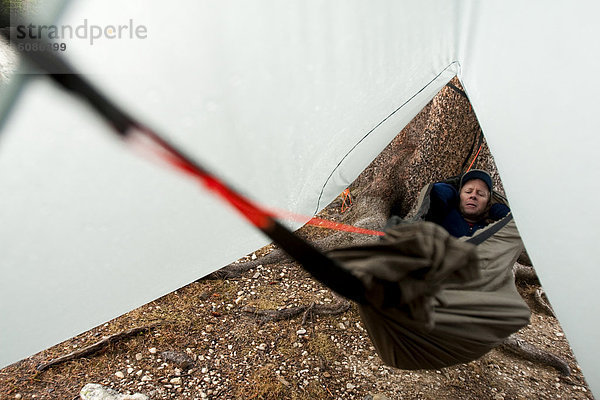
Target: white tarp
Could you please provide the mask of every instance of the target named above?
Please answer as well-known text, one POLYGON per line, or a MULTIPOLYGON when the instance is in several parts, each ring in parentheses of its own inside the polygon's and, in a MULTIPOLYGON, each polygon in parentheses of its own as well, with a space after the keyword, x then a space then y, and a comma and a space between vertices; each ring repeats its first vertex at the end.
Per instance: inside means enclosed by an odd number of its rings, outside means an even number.
MULTIPOLYGON (((149 122, 246 194, 266 205, 310 215, 336 197, 458 70, 455 61, 456 25, 453 2, 439 1, 429 3, 296 1, 222 2, 187 0, 166 8, 163 1, 126 2, 100 0, 73 3, 56 25, 84 26, 130 24, 147 27, 146 39, 98 40, 90 44, 90 36, 67 41, 67 55, 102 88, 141 119, 149 122), (413 52, 415 40, 423 43, 413 52)), ((42 78, 28 83, 3 128, 0 152, 0 241, 2 248, 0 290, 0 365, 6 365, 115 317, 178 288, 265 244, 268 240, 187 178, 140 157, 111 136, 111 130, 83 105, 42 78)))
POLYGON ((596 394, 600 393, 600 365, 597 358, 600 353, 600 319, 596 304, 600 276, 597 249, 600 238, 600 217, 596 209, 600 191, 600 158, 597 153, 600 148, 600 138, 595 118, 598 112, 600 84, 594 72, 600 61, 600 26, 595 19, 600 13, 600 3, 591 1, 570 2, 566 1, 506 1, 502 2, 474 2, 471 10, 471 19, 461 59, 461 77, 493 153, 523 239, 556 314, 590 386, 596 394))
MULTIPOLYGON (((494 155, 524 240, 590 386, 597 392, 600 384, 598 363, 600 328, 594 309, 598 273, 594 256, 600 222, 593 205, 599 191, 598 137, 593 134, 599 85, 594 72, 599 60, 598 5, 591 1, 472 2, 468 1, 293 1, 215 2, 186 0, 168 8, 157 1, 74 1, 58 23, 108 25, 132 22, 147 27, 147 38, 138 40, 70 40, 67 54, 105 90, 142 119, 148 121, 247 194, 265 204, 309 215, 337 195, 454 74, 458 73, 470 97, 494 155)), ((3 129, 0 144, 0 241, 2 248, 0 291, 0 365, 5 365, 83 331, 175 289, 264 244, 267 240, 185 178, 141 159, 107 135, 108 130, 89 110, 42 79, 27 85, 3 129)))

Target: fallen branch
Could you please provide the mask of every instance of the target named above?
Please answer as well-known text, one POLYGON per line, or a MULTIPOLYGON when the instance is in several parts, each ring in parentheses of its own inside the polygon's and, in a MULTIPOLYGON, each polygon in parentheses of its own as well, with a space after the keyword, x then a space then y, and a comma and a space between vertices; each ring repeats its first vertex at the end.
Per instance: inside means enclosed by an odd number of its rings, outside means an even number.
POLYGON ((43 363, 37 366, 37 370, 43 371, 53 366, 76 359, 88 356, 98 352, 106 347, 110 344, 130 337, 155 328, 158 324, 154 324, 148 326, 132 328, 132 329, 108 336, 97 342, 89 346, 52 360, 46 363, 43 363))
POLYGON ((280 310, 259 310, 251 306, 244 307, 242 311, 253 316, 263 322, 270 322, 291 319, 307 311, 314 315, 337 315, 346 311, 349 309, 351 304, 346 300, 338 298, 338 301, 329 305, 325 304, 315 304, 293 307, 280 310))
POLYGON ((567 363, 558 357, 546 351, 540 349, 527 342, 517 335, 513 334, 507 338, 500 348, 502 348, 520 356, 531 361, 548 365, 556 369, 562 376, 570 376, 571 371, 567 363))

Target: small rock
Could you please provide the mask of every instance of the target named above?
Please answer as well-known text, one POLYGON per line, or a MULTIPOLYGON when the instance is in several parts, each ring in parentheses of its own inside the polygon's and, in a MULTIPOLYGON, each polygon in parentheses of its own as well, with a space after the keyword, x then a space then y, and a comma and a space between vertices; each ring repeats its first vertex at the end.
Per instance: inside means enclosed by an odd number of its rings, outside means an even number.
POLYGON ((138 361, 142 360, 143 356, 142 353, 138 353, 135 355, 135 359, 138 361))
POLYGON ((348 390, 353 390, 356 386, 351 383, 347 383, 346 388, 348 390))
POLYGON ((188 354, 172 351, 166 351, 161 353, 161 357, 167 362, 171 362, 177 365, 181 368, 186 370, 194 366, 194 360, 188 354))
POLYGON ((125 376, 123 372, 121 371, 117 371, 115 374, 116 377, 120 379, 123 379, 125 376))
POLYGON ((340 322, 338 325, 339 328, 342 329, 346 329, 346 327, 344 323, 340 322))
POLYGON ((142 382, 147 382, 152 381, 152 378, 150 377, 151 376, 145 375, 141 378, 142 382))
POLYGON ((151 354, 155 354, 157 353, 157 349, 153 347, 154 348, 150 348, 149 351, 151 354))
POLYGON ((251 257, 252 260, 256 260, 257 258, 256 254, 254 252, 251 257))
POLYGON ((375 394, 372 396, 372 400, 392 400, 386 396, 382 394, 375 394))
POLYGON ((127 370, 127 372, 128 374, 132 374, 134 370, 133 368, 129 367, 127 370))
POLYGON ((328 378, 332 377, 331 376, 331 374, 327 372, 324 372, 323 375, 323 377, 328 378))
POLYGON ((291 384, 286 380, 280 376, 278 376, 280 375, 276 376, 277 380, 285 386, 287 387, 291 387, 291 384))
POLYGON ((303 335, 306 334, 307 331, 305 329, 301 329, 296 332, 298 336, 299 335, 303 335))
POLYGON ((19 400, 22 399, 22 395, 20 394, 16 394, 15 397, 15 399, 19 400))
POLYGON ((253 276, 253 277, 251 278, 256 279, 260 277, 260 272, 256 272, 253 276))
POLYGON ((180 377, 175 377, 170 380, 170 383, 174 385, 181 385, 182 383, 182 378, 180 377))
POLYGON ((267 345, 265 343, 261 343, 261 344, 257 346, 257 349, 263 351, 265 351, 267 349, 267 345))
POLYGON ((83 400, 148 400, 147 396, 140 393, 137 393, 133 395, 125 395, 118 392, 112 389, 103 386, 99 384, 87 384, 80 390, 80 398, 83 400))

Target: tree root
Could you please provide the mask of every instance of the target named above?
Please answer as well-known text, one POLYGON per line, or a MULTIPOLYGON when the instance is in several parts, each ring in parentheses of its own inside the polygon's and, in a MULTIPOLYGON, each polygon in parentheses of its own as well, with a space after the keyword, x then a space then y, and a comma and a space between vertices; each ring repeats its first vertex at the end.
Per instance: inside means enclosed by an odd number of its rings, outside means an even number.
POLYGON ((89 346, 52 360, 46 363, 41 364, 36 367, 38 371, 43 371, 53 366, 76 359, 85 357, 96 353, 102 350, 110 344, 130 337, 155 328, 161 324, 157 323, 148 326, 138 327, 105 337, 101 340, 89 346))
MULTIPOLYGON (((276 247, 274 250, 267 254, 254 260, 242 262, 236 262, 228 265, 202 278, 204 280, 213 280, 239 278, 245 272, 260 265, 274 264, 279 263, 290 263, 294 261, 286 252, 276 247)), ((313 242, 312 245, 321 251, 324 252, 340 246, 340 244, 349 245, 355 245, 364 244, 376 240, 376 238, 370 236, 358 234, 349 234, 345 232, 338 232, 313 242)))
POLYGON ((562 376, 569 376, 571 372, 570 368, 566 362, 560 358, 546 351, 540 349, 527 342, 516 334, 513 334, 506 339, 501 346, 501 348, 526 359, 533 362, 540 363, 554 367, 562 376))
POLYGON ((228 265, 202 278, 202 280, 208 280, 231 279, 240 277, 243 273, 260 265, 290 262, 292 261, 291 257, 281 249, 275 248, 274 250, 267 254, 254 260, 251 260, 243 262, 235 262, 228 265))
POLYGON ((525 251, 523 251, 517 260, 518 263, 526 266, 530 266, 531 267, 533 265, 531 260, 527 252, 525 251))
POLYGON ((523 265, 519 263, 514 263, 513 270, 515 277, 516 282, 521 282, 535 284, 539 285, 540 283, 537 275, 533 267, 523 265))
POLYGON ((259 310, 254 307, 248 306, 242 309, 243 312, 263 322, 272 322, 291 319, 305 313, 303 320, 303 324, 305 323, 308 315, 337 315, 345 312, 350 308, 351 304, 350 302, 342 298, 336 297, 336 301, 331 304, 313 304, 288 308, 280 310, 259 310))

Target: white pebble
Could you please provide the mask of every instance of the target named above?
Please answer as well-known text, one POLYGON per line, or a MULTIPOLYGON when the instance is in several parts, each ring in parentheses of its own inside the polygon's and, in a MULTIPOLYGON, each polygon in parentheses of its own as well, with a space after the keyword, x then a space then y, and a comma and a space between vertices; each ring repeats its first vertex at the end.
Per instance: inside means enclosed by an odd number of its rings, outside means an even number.
POLYGON ((181 385, 182 383, 182 378, 180 377, 175 377, 170 380, 170 383, 174 385, 181 385))
POLYGON ((154 348, 150 348, 149 351, 151 354, 155 354, 157 353, 157 349, 153 347, 154 348))
POLYGON ((123 379, 125 376, 123 372, 121 371, 117 371, 115 374, 116 377, 120 379, 123 379))
POLYGON ((299 335, 303 335, 306 334, 307 331, 305 329, 301 329, 296 332, 298 336, 299 335))

